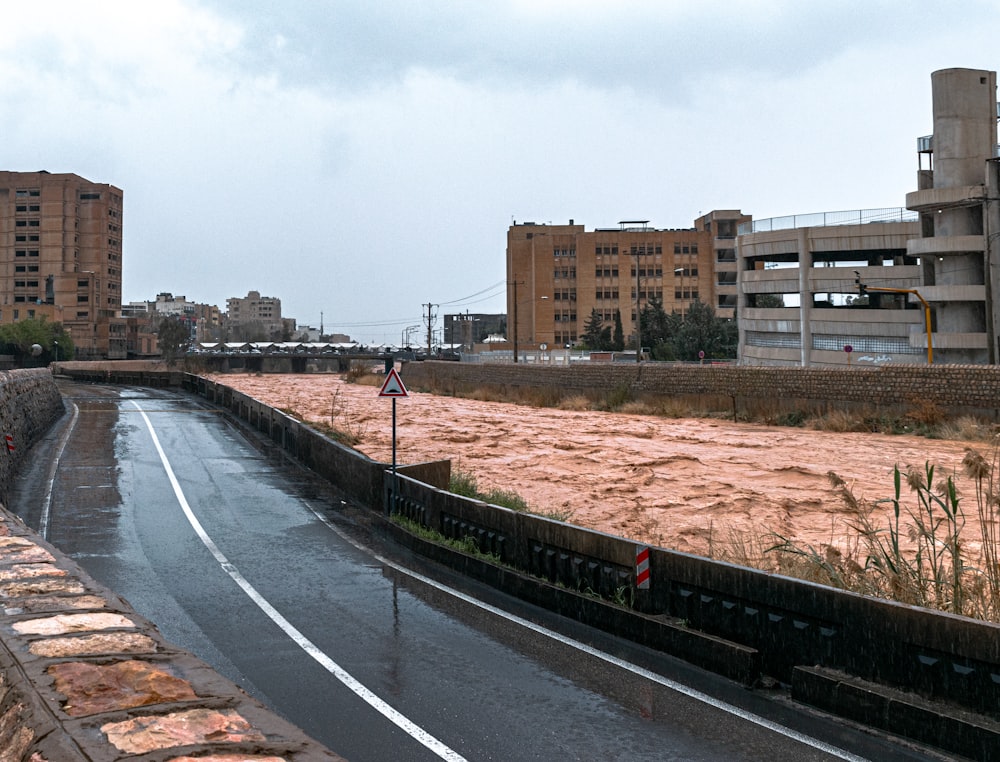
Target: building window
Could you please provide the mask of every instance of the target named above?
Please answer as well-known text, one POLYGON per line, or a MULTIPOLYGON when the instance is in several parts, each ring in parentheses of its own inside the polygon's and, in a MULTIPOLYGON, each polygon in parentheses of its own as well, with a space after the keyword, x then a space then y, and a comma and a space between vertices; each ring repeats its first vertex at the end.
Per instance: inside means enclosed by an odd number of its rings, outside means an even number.
POLYGON ((15 194, 17 198, 34 197, 40 197, 40 190, 34 189, 17 189, 15 194))
POLYGON ((86 192, 88 193, 80 193, 79 198, 81 201, 92 200, 100 200, 100 193, 86 192))

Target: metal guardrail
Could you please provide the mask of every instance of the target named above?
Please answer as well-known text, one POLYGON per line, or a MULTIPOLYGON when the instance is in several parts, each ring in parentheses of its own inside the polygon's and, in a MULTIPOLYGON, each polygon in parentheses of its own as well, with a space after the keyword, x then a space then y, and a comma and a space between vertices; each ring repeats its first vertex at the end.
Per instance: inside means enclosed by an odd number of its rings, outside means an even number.
POLYGON ((738 228, 739 235, 762 232, 768 232, 805 227, 816 227, 855 224, 901 222, 917 221, 919 217, 918 213, 902 207, 824 212, 760 219, 740 224, 738 228))

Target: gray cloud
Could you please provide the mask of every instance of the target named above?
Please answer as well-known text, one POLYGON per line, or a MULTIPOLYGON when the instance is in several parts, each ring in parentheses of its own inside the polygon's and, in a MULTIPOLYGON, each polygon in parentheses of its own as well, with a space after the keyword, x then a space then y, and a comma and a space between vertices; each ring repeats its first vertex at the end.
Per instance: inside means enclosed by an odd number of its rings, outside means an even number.
POLYGON ((248 34, 239 54, 242 66, 274 73, 290 84, 330 87, 349 91, 399 79, 418 68, 468 81, 519 87, 545 86, 568 81, 599 89, 631 89, 656 97, 683 96, 709 79, 724 76, 744 78, 794 75, 873 40, 920 33, 918 3, 898 4, 900 16, 885 13, 885 3, 866 1, 819 4, 798 2, 740 3, 608 2, 596 14, 586 2, 566 14, 532 14, 506 2, 458 3, 448 0, 373 2, 362 0, 290 3, 270 0, 206 0, 202 3, 244 26, 248 34))

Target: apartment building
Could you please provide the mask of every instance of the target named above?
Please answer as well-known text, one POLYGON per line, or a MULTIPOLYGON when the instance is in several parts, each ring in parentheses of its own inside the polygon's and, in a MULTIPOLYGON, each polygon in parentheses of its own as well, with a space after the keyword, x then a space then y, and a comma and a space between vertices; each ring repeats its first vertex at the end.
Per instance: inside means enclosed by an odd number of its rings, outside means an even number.
MULTIPOLYGON (((231 341, 271 341, 282 340, 282 333, 287 331, 289 324, 281 318, 281 302, 278 298, 263 296, 257 291, 249 291, 246 297, 233 297, 227 299, 226 329, 231 341)), ((294 332, 294 320, 289 327, 294 332)))
POLYGON ((625 338, 634 345, 637 312, 651 299, 660 300, 666 312, 684 313, 696 299, 711 305, 721 317, 733 318, 737 299, 735 239, 738 225, 751 219, 737 210, 716 210, 699 218, 691 229, 657 229, 646 220, 620 221, 617 227, 589 231, 570 220, 566 226, 530 222, 514 223, 507 232, 507 338, 518 349, 576 345, 594 310, 608 325, 614 321, 616 312, 620 314, 625 338))
POLYGON ((0 324, 39 317, 62 324, 71 335, 79 359, 126 358, 126 325, 120 316, 122 292, 122 255, 123 191, 111 185, 95 183, 74 174, 0 171, 0 324))

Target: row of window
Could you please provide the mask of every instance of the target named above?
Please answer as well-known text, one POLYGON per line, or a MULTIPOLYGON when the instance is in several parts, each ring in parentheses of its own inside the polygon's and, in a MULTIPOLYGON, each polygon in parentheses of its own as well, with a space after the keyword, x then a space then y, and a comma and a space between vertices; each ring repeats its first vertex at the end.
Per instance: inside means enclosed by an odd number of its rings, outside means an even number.
POLYGON ((15 242, 35 242, 39 241, 39 234, 20 234, 15 236, 15 242))
POLYGON ((15 257, 39 257, 39 250, 30 249, 32 250, 15 250, 15 257))
POLYGON ((554 334, 554 340, 557 345, 569 345, 574 344, 577 340, 577 333, 574 331, 565 332, 557 331, 554 334))
POLYGON ((574 267, 567 268, 555 269, 553 275, 555 279, 576 279, 576 268, 574 267))
POLYGON ((34 205, 16 205, 15 212, 17 213, 36 212, 34 213, 40 212, 40 206, 36 204, 34 205))
POLYGON ((553 315, 554 322, 571 322, 575 323, 577 319, 577 314, 573 312, 560 312, 553 315))
MULTIPOLYGON (((663 249, 661 244, 650 244, 631 245, 627 253, 633 256, 654 255, 658 255, 663 253, 663 249)), ((674 254, 698 254, 698 243, 686 243, 674 242, 673 249, 674 254)), ((595 246, 595 255, 615 255, 619 254, 619 246, 612 244, 599 244, 595 246)))
POLYGON ((14 267, 16 273, 32 272, 39 272, 39 265, 27 265, 29 266, 22 265, 18 265, 14 267))
POLYGON ((15 194, 16 198, 40 197, 40 189, 16 189, 15 194))
POLYGON ((15 227, 40 227, 40 220, 34 219, 30 220, 15 220, 15 227))
POLYGON ((553 249, 553 257, 576 257, 576 252, 575 248, 562 248, 560 249, 553 249))

